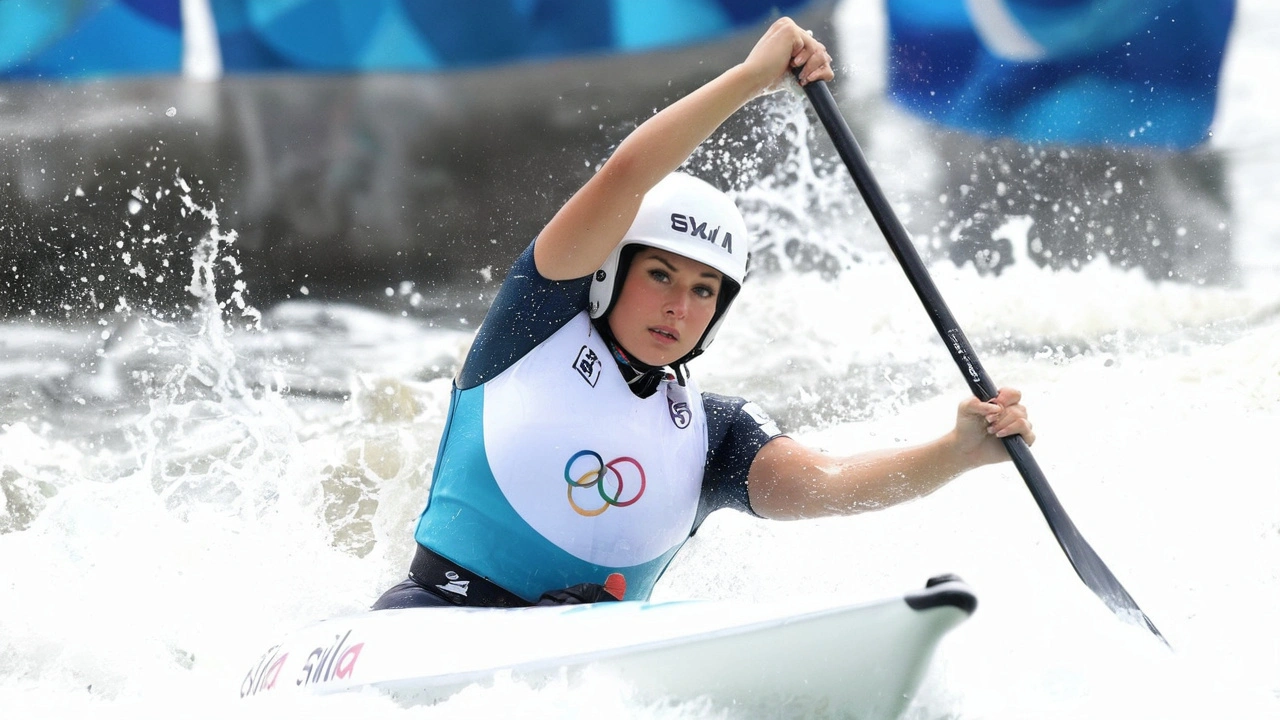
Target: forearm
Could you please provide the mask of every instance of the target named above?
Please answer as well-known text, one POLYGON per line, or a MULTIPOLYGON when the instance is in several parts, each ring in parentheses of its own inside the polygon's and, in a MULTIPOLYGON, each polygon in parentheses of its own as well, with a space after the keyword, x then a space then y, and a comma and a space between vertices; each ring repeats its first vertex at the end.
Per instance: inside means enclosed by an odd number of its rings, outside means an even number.
POLYGON ((851 514, 880 509, 928 495, 977 464, 973 458, 959 451, 953 433, 934 441, 915 446, 874 451, 846 457, 833 457, 792 442, 761 451, 772 453, 752 466, 749 490, 751 506, 758 514, 775 519, 796 519, 851 514))

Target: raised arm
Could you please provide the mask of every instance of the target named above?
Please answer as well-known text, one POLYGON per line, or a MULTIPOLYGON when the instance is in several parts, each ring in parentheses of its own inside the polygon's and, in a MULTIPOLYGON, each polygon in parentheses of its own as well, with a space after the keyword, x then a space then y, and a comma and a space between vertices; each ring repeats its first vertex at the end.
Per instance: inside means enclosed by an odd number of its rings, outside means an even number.
POLYGON ((886 507, 927 495, 969 469, 1010 459, 1000 438, 1020 433, 1029 445, 1035 440, 1019 391, 1005 388, 989 403, 971 397, 959 405, 955 429, 937 440, 916 446, 875 451, 847 457, 833 457, 784 436, 767 443, 756 457, 749 472, 749 500, 753 510, 766 518, 794 519, 853 514, 886 507))
POLYGON ((779 19, 767 30, 745 60, 642 123, 618 147, 599 171, 563 206, 540 233, 534 247, 535 264, 542 276, 558 281, 586 276, 598 269, 632 223, 644 195, 663 178, 680 167, 692 152, 737 110, 781 80, 791 67, 802 67, 802 82, 819 79, 832 80, 834 76, 825 47, 788 18, 779 19))

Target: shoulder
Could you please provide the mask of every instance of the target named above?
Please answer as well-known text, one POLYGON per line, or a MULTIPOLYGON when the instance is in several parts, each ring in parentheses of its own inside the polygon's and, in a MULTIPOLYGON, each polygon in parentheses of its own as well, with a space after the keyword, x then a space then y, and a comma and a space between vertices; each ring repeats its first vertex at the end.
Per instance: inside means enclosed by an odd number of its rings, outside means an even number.
POLYGON ((548 338, 586 307, 591 277, 562 281, 547 280, 538 270, 533 258, 533 244, 529 245, 513 263, 477 333, 458 378, 459 387, 464 389, 481 384, 494 377, 548 338))
POLYGON ((704 408, 708 419, 709 436, 713 433, 713 426, 723 434, 738 430, 745 434, 754 436, 760 435, 768 439, 782 434, 778 426, 764 409, 754 402, 739 397, 719 395, 705 391, 702 395, 704 408))
POLYGON ((707 470, 710 477, 729 477, 738 478, 745 482, 746 475, 759 452, 772 440, 783 435, 775 422, 760 406, 743 398, 703 392, 702 397, 707 422, 708 442, 707 470))
POLYGON ((754 403, 742 398, 708 393, 701 393, 707 423, 708 443, 707 460, 704 473, 703 498, 698 523, 716 509, 731 508, 754 514, 749 502, 748 482, 751 469, 758 455, 777 438, 783 437, 777 426, 764 410, 754 403))

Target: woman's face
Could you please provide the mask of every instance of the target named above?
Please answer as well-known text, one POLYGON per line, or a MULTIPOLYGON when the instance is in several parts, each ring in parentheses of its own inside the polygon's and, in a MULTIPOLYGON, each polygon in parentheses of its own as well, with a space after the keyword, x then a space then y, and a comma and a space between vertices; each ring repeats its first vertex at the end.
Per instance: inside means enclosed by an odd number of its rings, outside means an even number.
POLYGON ((640 250, 632 261, 619 296, 608 318, 609 327, 622 348, 634 358, 653 366, 667 366, 690 352, 703 335, 715 313, 722 280, 719 272, 706 265, 660 249, 645 247, 640 250))

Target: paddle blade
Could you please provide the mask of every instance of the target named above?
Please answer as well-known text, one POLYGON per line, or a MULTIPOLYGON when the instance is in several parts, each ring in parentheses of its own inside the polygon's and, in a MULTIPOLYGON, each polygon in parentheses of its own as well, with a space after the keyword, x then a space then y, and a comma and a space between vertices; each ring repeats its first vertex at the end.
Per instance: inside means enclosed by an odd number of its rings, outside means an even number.
POLYGON ((1168 647, 1168 642, 1119 581, 1080 533, 1065 511, 1021 436, 1012 436, 1004 439, 1005 446, 1057 540, 1081 580, 1121 619, 1132 624, 1146 627, 1168 647))

